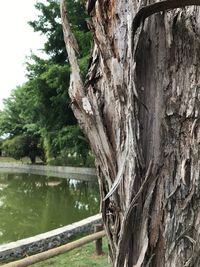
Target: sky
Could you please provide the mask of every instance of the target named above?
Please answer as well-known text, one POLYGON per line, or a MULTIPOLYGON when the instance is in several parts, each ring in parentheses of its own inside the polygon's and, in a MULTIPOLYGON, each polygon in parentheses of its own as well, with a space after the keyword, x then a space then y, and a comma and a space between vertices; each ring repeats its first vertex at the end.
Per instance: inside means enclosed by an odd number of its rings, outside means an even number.
POLYGON ((17 88, 15 87, 22 84, 26 81, 25 72, 25 67, 24 63, 27 55, 28 57, 31 53, 31 49, 35 53, 41 53, 40 50, 43 46, 45 39, 46 38, 38 33, 33 31, 32 27, 26 23, 37 18, 38 12, 34 6, 37 2, 37 0, 12 0, 8 1, 4 0, 0 0, 1 7, 0 10, 0 77, 0 110, 4 109, 3 108, 3 99, 9 97, 11 90, 17 88))

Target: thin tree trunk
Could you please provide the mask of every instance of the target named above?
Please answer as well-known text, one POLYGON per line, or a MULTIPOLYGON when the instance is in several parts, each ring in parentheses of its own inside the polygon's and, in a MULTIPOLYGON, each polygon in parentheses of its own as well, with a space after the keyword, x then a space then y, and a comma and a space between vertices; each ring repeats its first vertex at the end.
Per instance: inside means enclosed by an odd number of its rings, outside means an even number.
POLYGON ((157 2, 144 0, 138 1, 121 0, 117 1, 89 1, 88 7, 91 17, 89 25, 94 37, 94 45, 90 67, 85 86, 81 81, 79 68, 76 57, 77 45, 70 29, 63 0, 61 4, 61 13, 63 25, 64 36, 72 69, 70 92, 74 112, 82 128, 89 139, 91 147, 96 156, 96 165, 98 173, 101 197, 101 205, 103 218, 110 247, 110 256, 115 267, 130 266, 172 267, 177 266, 200 266, 200 201, 199 197, 200 183, 200 17, 199 0, 172 0, 157 2))

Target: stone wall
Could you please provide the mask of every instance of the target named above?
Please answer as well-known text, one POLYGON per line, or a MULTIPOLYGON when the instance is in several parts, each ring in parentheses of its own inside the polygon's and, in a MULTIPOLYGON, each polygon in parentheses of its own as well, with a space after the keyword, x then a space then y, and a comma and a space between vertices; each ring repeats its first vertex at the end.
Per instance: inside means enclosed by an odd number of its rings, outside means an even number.
POLYGON ((54 176, 62 178, 71 178, 85 180, 92 180, 96 179, 96 170, 93 168, 72 167, 60 166, 37 165, 28 164, 8 163, 0 163, 0 172, 6 172, 31 173, 50 176, 54 176))
POLYGON ((79 234, 93 232, 95 223, 96 224, 102 223, 102 218, 101 214, 97 214, 86 219, 80 221, 60 228, 41 234, 14 242, 9 243, 4 245, 0 245, 0 263, 2 263, 17 260, 24 257, 45 251, 49 249, 54 248, 67 243, 73 239, 79 234))

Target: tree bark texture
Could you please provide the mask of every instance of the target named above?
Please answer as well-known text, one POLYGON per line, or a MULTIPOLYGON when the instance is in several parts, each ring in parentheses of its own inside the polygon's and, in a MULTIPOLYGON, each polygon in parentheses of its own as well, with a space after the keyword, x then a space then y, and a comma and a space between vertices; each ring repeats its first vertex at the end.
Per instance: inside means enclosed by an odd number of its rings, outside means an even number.
POLYGON ((200 266, 200 120, 200 13, 200 0, 170 0, 166 1, 138 0, 90 0, 87 6, 91 17, 89 24, 94 40, 94 45, 87 77, 85 85, 81 80, 77 57, 78 48, 70 29, 63 0, 61 0, 61 8, 64 36, 72 69, 70 92, 74 112, 81 126, 89 140, 92 149, 95 154, 101 197, 101 208, 105 227, 110 247, 110 254, 114 267, 132 266, 137 267, 148 267, 200 266))

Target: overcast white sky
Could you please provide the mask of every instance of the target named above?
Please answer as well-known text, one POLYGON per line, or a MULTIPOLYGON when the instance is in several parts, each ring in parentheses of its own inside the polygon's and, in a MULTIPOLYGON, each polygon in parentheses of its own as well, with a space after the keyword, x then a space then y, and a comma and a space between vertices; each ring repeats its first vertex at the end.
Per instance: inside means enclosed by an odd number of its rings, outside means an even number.
POLYGON ((37 50, 42 48, 45 39, 38 33, 34 32, 32 28, 26 23, 31 20, 37 17, 37 11, 34 6, 38 0, 12 0, 8 1, 4 0, 0 0, 0 66, 0 109, 4 108, 3 107, 2 99, 7 98, 10 94, 11 90, 22 84, 26 81, 25 74, 25 68, 24 64, 26 56, 30 55, 30 51, 36 52, 37 50))

